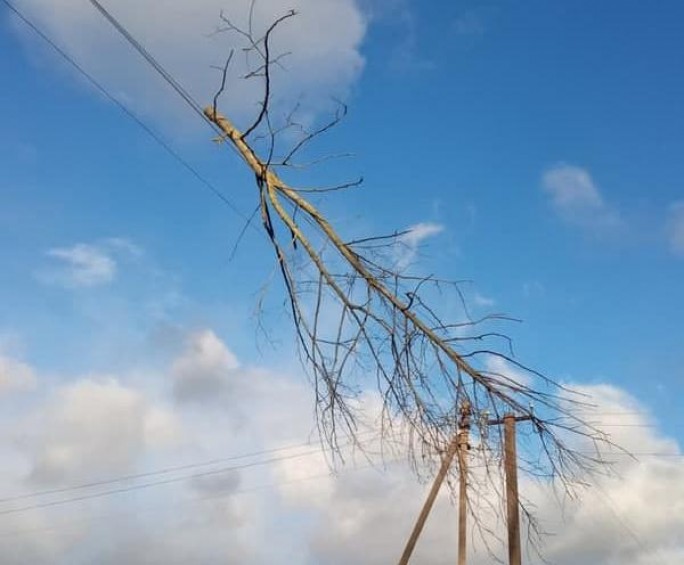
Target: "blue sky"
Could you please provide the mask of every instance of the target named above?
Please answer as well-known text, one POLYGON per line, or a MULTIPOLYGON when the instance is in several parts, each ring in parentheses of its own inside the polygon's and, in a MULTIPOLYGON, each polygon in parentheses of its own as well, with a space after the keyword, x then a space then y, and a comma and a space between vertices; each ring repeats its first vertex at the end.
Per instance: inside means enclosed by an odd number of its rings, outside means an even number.
MULTIPOLYGON (((442 228, 424 241, 414 268, 449 278, 473 280, 465 289, 475 310, 504 312, 525 321, 510 327, 518 357, 564 382, 609 385, 634 398, 659 424, 659 434, 682 444, 684 427, 678 420, 684 385, 682 330, 684 259, 684 106, 682 3, 665 0, 653 6, 634 1, 565 2, 497 0, 419 3, 401 0, 297 2, 305 34, 284 37, 285 48, 316 51, 317 57, 294 59, 292 76, 281 80, 285 98, 302 93, 312 120, 320 117, 330 94, 343 96, 351 108, 347 120, 320 144, 320 152, 352 152, 354 156, 304 174, 306 181, 328 184, 363 175, 365 184, 323 206, 342 233, 356 236, 427 224, 442 228)), ((159 374, 187 335, 217 336, 230 354, 244 366, 298 373, 278 278, 270 284, 267 323, 277 347, 268 346, 258 330, 253 309, 274 268, 272 253, 259 230, 248 230, 232 260, 231 251, 244 222, 116 107, 97 93, 3 8, 1 18, 0 154, 2 206, 0 210, 0 352, 36 376, 37 392, 21 392, 13 404, 46 417, 51 396, 91 375, 116 375, 122 386, 133 386, 138 373, 159 374)), ((247 215, 257 203, 252 179, 242 163, 210 141, 211 135, 98 20, 87 3, 27 0, 16 4, 116 96, 122 100, 247 215)), ((210 59, 219 49, 203 36, 221 4, 206 0, 186 25, 171 9, 152 27, 128 1, 117 12, 203 103, 211 99, 210 59)), ((238 92, 230 107, 242 121, 252 108, 249 90, 238 92)), ((290 6, 284 1, 263 0, 264 18, 290 6)), ((141 386, 153 399, 165 396, 151 376, 141 386)))

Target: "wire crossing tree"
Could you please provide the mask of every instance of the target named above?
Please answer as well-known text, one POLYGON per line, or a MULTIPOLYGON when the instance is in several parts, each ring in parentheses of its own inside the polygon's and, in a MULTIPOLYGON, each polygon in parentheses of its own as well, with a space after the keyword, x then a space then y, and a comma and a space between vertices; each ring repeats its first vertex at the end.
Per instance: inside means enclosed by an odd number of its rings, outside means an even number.
MULTIPOLYGON (((599 444, 610 440, 574 412, 584 406, 584 400, 559 384, 515 359, 507 336, 501 332, 483 329, 489 324, 510 319, 497 314, 458 322, 443 319, 434 303, 435 295, 450 289, 466 307, 457 283, 430 276, 414 276, 397 258, 408 234, 404 232, 346 240, 314 202, 327 194, 359 185, 362 179, 328 187, 302 188, 284 181, 281 171, 297 169, 296 159, 321 135, 333 129, 346 115, 346 107, 341 103, 331 121, 311 130, 294 120, 297 108, 278 121, 273 102, 273 73, 287 54, 274 54, 271 41, 278 27, 295 16, 294 10, 273 21, 261 34, 255 30, 253 1, 245 29, 222 14, 218 33, 231 33, 241 44, 231 51, 222 69, 221 83, 212 104, 202 109, 125 28, 95 0, 89 0, 178 93, 197 112, 221 133, 217 141, 231 145, 254 175, 259 197, 257 207, 283 280, 302 359, 312 376, 320 435, 335 449, 340 435, 357 438, 361 394, 373 380, 382 400, 381 427, 388 436, 398 428, 408 432, 408 453, 417 471, 426 460, 435 466, 442 461, 458 429, 457 406, 469 405, 487 469, 482 476, 493 487, 502 461, 503 441, 502 433, 488 434, 489 416, 500 419, 509 413, 531 422, 539 453, 523 462, 525 470, 558 480, 569 492, 589 473, 601 468, 599 444), (228 72, 238 48, 244 55, 247 69, 242 78, 262 81, 263 91, 256 117, 241 130, 217 107, 227 87, 228 72), (535 378, 531 385, 499 370, 491 370, 491 359, 503 361, 535 378), (576 439, 595 444, 595 456, 576 448, 576 439), (507 351, 495 346, 498 342, 510 345, 507 351), (291 141, 284 151, 282 140, 291 141)), ((471 491, 466 499, 482 535, 489 533, 478 521, 476 506, 486 495, 471 492, 479 482, 468 481, 471 491)), ((532 533, 536 527, 531 514, 523 503, 520 507, 532 533)), ((465 472, 465 465, 460 465, 456 472, 465 472)))
MULTIPOLYGON (((250 14, 248 29, 241 29, 223 14, 220 32, 233 33, 244 42, 241 49, 251 65, 243 78, 263 81, 263 95, 255 119, 241 130, 219 110, 218 103, 226 88, 227 71, 234 55, 232 50, 222 70, 222 82, 212 104, 204 109, 205 116, 221 130, 219 141, 231 144, 254 174, 262 223, 272 245, 283 280, 303 360, 312 373, 321 434, 335 447, 339 431, 354 436, 357 428, 356 398, 371 370, 383 401, 383 424, 388 431, 399 421, 411 432, 411 453, 439 456, 449 444, 456 428, 456 407, 467 401, 475 415, 490 414, 498 418, 511 412, 531 420, 543 455, 542 471, 560 479, 568 488, 598 460, 569 447, 573 434, 599 442, 607 439, 597 430, 573 414, 573 406, 582 404, 582 400, 554 381, 514 359, 512 353, 489 346, 474 348, 468 346, 509 338, 496 331, 478 331, 481 325, 506 318, 498 315, 455 323, 443 320, 430 300, 436 290, 451 288, 463 300, 457 285, 437 278, 411 276, 396 260, 396 250, 405 242, 405 232, 346 241, 309 197, 358 185, 359 181, 326 188, 303 189, 287 183, 279 172, 294 167, 294 158, 317 137, 335 127, 347 112, 342 104, 332 120, 317 129, 306 130, 288 114, 277 128, 274 124, 272 73, 283 57, 273 54, 272 37, 278 27, 296 14, 292 11, 275 20, 261 35, 256 35, 250 14), (487 368, 493 357, 536 376, 537 385, 525 384, 508 375, 487 368), (300 138, 279 155, 276 142, 285 131, 297 128, 300 138), (328 324, 332 313, 336 324, 328 324)), ((501 445, 500 434, 487 443, 501 445)))

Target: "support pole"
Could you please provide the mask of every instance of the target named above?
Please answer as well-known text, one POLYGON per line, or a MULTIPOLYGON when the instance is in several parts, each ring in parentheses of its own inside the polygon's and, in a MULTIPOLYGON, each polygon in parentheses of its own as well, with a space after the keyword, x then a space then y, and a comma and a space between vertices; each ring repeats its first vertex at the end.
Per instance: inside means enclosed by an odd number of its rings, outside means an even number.
POLYGON ((509 565, 521 565, 520 527, 517 470, 516 435, 516 416, 509 414, 503 418, 504 428, 504 461, 506 488, 506 499, 508 534, 509 565))
POLYGON ((460 436, 456 434, 451 442, 443 459, 439 470, 411 534, 400 559, 398 565, 407 565, 430 512, 442 483, 448 471, 452 461, 458 449, 460 436))
POLYGON ((459 440, 458 458, 459 476, 459 499, 458 540, 458 565, 466 565, 467 547, 467 455, 469 448, 470 412, 470 405, 465 403, 461 408, 461 415, 459 423, 460 430, 458 434, 459 440))
POLYGON ((407 565, 433 505, 440 488, 455 456, 458 452, 459 470, 459 536, 458 565, 465 565, 466 543, 466 491, 467 467, 466 454, 469 447, 469 437, 471 406, 469 402, 465 401, 461 404, 457 432, 447 449, 436 477, 399 562, 399 565, 407 565))

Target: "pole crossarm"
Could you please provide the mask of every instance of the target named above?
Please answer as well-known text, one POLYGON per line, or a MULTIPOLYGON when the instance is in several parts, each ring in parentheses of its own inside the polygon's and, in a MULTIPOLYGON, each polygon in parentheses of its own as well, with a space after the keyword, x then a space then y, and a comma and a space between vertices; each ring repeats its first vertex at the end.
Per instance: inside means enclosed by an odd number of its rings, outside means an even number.
POLYGON ((531 421, 535 420, 535 417, 531 415, 523 415, 519 416, 509 415, 499 419, 493 419, 484 421, 483 424, 489 426, 493 426, 504 425, 507 418, 511 418, 516 422, 531 421))

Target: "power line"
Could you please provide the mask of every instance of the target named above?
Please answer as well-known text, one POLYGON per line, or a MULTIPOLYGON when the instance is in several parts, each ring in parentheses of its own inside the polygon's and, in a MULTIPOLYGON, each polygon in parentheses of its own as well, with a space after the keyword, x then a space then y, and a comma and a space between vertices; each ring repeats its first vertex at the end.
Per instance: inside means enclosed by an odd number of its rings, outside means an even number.
MULTIPOLYGON (((151 471, 108 478, 96 481, 63 487, 8 496, 0 499, 0 504, 33 498, 81 490, 123 482, 129 481, 203 467, 266 455, 274 454, 301 448, 311 447, 311 442, 305 442, 298 444, 270 449, 255 451, 238 455, 208 460, 201 462, 179 465, 151 471)), ((368 434, 360 434, 361 438, 368 434)))
MULTIPOLYGON (((298 444, 269 449, 255 451, 232 456, 211 459, 199 462, 177 465, 139 473, 123 475, 75 485, 7 496, 0 498, 0 504, 33 498, 82 490, 123 482, 132 481, 182 471, 204 467, 266 455, 284 452, 312 446, 311 442, 303 442, 298 444)), ((624 455, 630 457, 650 457, 683 458, 684 454, 680 453, 646 452, 618 452, 599 453, 600 456, 624 455)), ((358 436, 364 437, 374 433, 369 431, 358 436)), ((592 451, 582 451, 583 454, 596 454, 592 451)))
MULTIPOLYGON (((0 516, 21 513, 33 510, 69 504, 86 500, 100 498, 117 494, 209 476, 306 457, 322 453, 319 448, 301 453, 271 458, 187 475, 94 493, 90 494, 0 511, 0 516)), ((19 499, 59 493, 141 478, 218 463, 224 461, 238 460, 255 456, 281 452, 311 445, 309 442, 284 447, 258 451, 225 458, 198 463, 167 468, 162 470, 132 475, 70 487, 20 495, 15 497, 2 499, 0 503, 19 499)), ((350 471, 373 467, 373 462, 367 465, 344 471, 331 472, 293 480, 232 491, 226 495, 238 494, 276 487, 284 484, 334 476, 350 471)), ((683 457, 684 454, 648 452, 636 452, 629 455, 648 456, 683 457)), ((195 499, 199 501, 217 497, 224 496, 224 494, 214 494, 195 499)), ((388 461, 392 464, 402 458, 398 458, 388 461)), ((0 533, 0 537, 4 537, 12 533, 0 533)), ((354 445, 354 442, 349 442, 340 446, 354 445)), ((473 466, 479 468, 487 466, 481 464, 473 466)))
POLYGON ((317 449, 303 453, 271 458, 259 461, 251 462, 240 465, 229 466, 202 472, 176 477, 123 487, 52 501, 30 505, 22 507, 3 510, 0 510, 0 516, 21 513, 27 511, 57 506, 134 491, 140 490, 152 487, 180 482, 192 479, 215 475, 260 466, 267 465, 278 462, 306 457, 310 455, 319 454, 321 451, 317 449))
MULTIPOLYGON (((32 510, 57 506, 129 492, 209 476, 291 460, 298 459, 322 453, 321 449, 314 449, 306 452, 272 458, 195 473, 176 477, 123 487, 52 501, 12 509, 0 510, 0 516, 19 513, 32 510)), ((69 487, 3 499, 9 501, 65 492, 110 484, 130 479, 147 477, 171 472, 175 470, 179 470, 211 464, 211 462, 175 467, 159 471, 134 475, 72 487, 69 487)), ((291 447, 264 451, 255 453, 271 453, 293 448, 291 447)), ((236 460, 251 456, 246 454, 232 458, 227 458, 224 460, 236 460)), ((664 455, 655 453, 638 453, 633 455, 664 455)), ((675 457, 682 457, 682 454, 665 454, 675 457)))
MULTIPOLYGON (((680 453, 670 453, 648 452, 628 452, 624 455, 633 455, 639 457, 656 457, 677 458, 683 458, 684 454, 680 453)), ((619 451, 614 453, 611 453, 611 455, 619 455, 619 451)))
POLYGON ((234 212, 237 216, 246 221, 248 220, 247 216, 220 190, 201 174, 157 133, 143 121, 122 102, 114 96, 99 82, 78 63, 62 48, 58 45, 23 13, 8 0, 1 0, 10 11, 21 21, 46 43, 105 97, 114 104, 141 128, 169 154, 177 161, 201 183, 234 212))
MULTIPOLYGON (((330 471, 298 478, 234 490, 228 490, 190 498, 188 502, 193 503, 202 502, 223 497, 250 493, 308 481, 329 478, 335 479, 342 475, 357 471, 383 467, 395 464, 403 460, 403 456, 393 458, 376 463, 372 462, 362 465, 358 465, 351 468, 346 467, 338 471, 330 471)), ((63 523, 58 526, 25 530, 0 532, 0 538, 15 535, 58 530, 63 523)), ((107 519, 114 516, 124 516, 134 513, 137 517, 142 510, 136 509, 116 513, 110 512, 87 518, 88 523, 98 520, 107 519)), ((157 511, 158 507, 147 507, 142 511, 157 511)), ((476 465, 471 468, 483 468, 485 465, 476 465)), ((277 458, 273 460, 282 460, 285 458, 277 458)))
MULTIPOLYGON (((0 499, 0 503, 4 503, 81 490, 167 474, 175 472, 203 467, 265 455, 275 454, 311 446, 310 442, 257 451, 229 457, 215 459, 202 462, 169 467, 163 469, 141 473, 127 475, 76 485, 16 495, 0 499)), ((0 515, 47 506, 59 505, 102 496, 177 482, 200 477, 213 475, 240 469, 269 464, 281 461, 325 453, 325 449, 317 448, 302 453, 270 458, 265 460, 247 463, 242 465, 224 467, 177 477, 93 493, 86 495, 37 504, 17 509, 0 510, 0 515)), ((359 434, 360 438, 368 438, 361 442, 352 440, 339 445, 340 449, 351 446, 360 446, 373 440, 370 435, 376 433, 371 431, 359 434)))
POLYGON ((120 22, 101 4, 96 0, 88 0, 98 11, 124 38, 157 72, 179 95, 200 118, 212 128, 212 130, 217 131, 216 127, 204 114, 201 106, 188 92, 154 57, 140 42, 136 40, 120 22))
MULTIPOLYGON (((91 4, 115 29, 145 60, 172 88, 201 120, 205 124, 222 139, 223 131, 211 120, 204 113, 202 107, 171 73, 164 68, 161 64, 127 29, 122 23, 97 0, 89 0, 91 4)), ((221 144, 226 146, 237 155, 239 156, 237 149, 231 144, 221 144)), ((242 218, 250 222, 251 218, 247 219, 243 214, 242 218)))
MULTIPOLYGON (((264 484, 256 486, 192 497, 186 502, 193 503, 204 502, 215 499, 230 496, 252 493, 277 488, 288 485, 328 478, 335 479, 342 475, 375 467, 374 463, 370 463, 334 472, 320 473, 303 477, 264 484)), ((137 509, 120 512, 110 512, 74 522, 67 523, 66 525, 73 525, 85 521, 90 522, 133 514, 140 516, 141 510, 137 509)), ((36 528, 25 530, 17 530, 0 532, 0 538, 12 536, 16 536, 41 532, 60 530, 65 523, 61 522, 58 526, 51 526, 44 528, 36 528)), ((398 458, 383 462, 386 465, 395 464, 403 458, 398 458)), ((159 511, 157 507, 142 508, 142 512, 159 511)))
POLYGON ((596 490, 614 517, 616 521, 622 528, 635 542, 642 552, 646 553, 647 549, 642 539, 620 514, 615 507, 611 498, 606 490, 604 489, 598 483, 594 485, 596 490))
MULTIPOLYGON (((598 412, 595 414, 602 416, 631 416, 629 415, 636 416, 634 415, 643 416, 649 416, 649 413, 646 411, 617 411, 613 412, 598 412)), ((586 413, 581 415, 586 415, 590 416, 595 413, 591 411, 587 411, 586 413)))
POLYGON ((624 424, 616 423, 605 423, 599 422, 591 425, 599 429, 604 427, 625 428, 656 428, 659 427, 655 424, 648 424, 628 423, 624 424))

